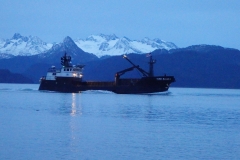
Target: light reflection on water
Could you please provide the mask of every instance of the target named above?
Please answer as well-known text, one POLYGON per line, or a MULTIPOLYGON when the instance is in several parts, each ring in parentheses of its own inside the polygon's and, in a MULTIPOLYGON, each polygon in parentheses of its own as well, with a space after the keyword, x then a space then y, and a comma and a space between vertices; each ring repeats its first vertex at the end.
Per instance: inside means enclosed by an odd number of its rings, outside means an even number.
POLYGON ((71 114, 73 117, 76 113, 76 94, 74 93, 72 93, 72 105, 71 106, 72 110, 71 114))
POLYGON ((76 114, 77 114, 81 115, 82 113, 81 100, 81 96, 78 95, 80 94, 72 93, 72 97, 71 112, 71 116, 76 116, 76 114))
POLYGON ((178 88, 171 88, 169 92, 159 94, 121 95, 99 91, 96 92, 92 91, 74 94, 50 92, 39 92, 36 85, 0 85, 1 102, 0 105, 0 125, 1 129, 0 136, 0 159, 240 159, 240 94, 239 90, 194 89, 178 88))

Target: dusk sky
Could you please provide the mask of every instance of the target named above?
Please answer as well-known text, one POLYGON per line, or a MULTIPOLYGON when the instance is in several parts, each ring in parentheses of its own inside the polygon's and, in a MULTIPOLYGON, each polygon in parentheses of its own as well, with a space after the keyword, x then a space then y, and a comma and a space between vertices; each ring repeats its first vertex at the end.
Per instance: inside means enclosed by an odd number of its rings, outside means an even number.
POLYGON ((61 42, 65 36, 69 36, 74 39, 80 38, 84 39, 93 34, 114 34, 119 37, 125 36, 133 40, 139 40, 147 37, 151 39, 158 38, 175 43, 179 47, 186 47, 191 45, 202 44, 219 45, 224 47, 240 49, 240 0, 40 0, 36 1, 30 0, 1 0, 0 11, 0 38, 8 39, 12 37, 15 32, 25 36, 37 36, 45 42, 61 42))

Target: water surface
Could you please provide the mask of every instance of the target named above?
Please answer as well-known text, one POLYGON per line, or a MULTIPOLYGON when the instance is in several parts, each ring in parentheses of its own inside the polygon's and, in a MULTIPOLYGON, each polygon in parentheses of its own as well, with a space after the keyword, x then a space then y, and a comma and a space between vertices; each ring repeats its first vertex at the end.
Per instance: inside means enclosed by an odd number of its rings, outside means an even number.
POLYGON ((38 85, 34 84, 0 84, 0 159, 115 159, 228 159, 240 159, 240 90, 212 89, 170 88, 169 92, 153 94, 127 95, 121 95, 103 91, 89 91, 77 94, 38 91, 38 85))

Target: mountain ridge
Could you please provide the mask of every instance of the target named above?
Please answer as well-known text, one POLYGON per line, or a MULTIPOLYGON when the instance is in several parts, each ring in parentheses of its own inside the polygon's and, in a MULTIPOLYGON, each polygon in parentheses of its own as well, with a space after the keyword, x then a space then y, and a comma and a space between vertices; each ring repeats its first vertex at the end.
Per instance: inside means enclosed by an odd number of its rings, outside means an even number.
POLYGON ((15 33, 12 38, 4 40, 3 38, 0 42, 0 53, 3 54, 11 56, 29 56, 39 54, 51 48, 52 46, 52 44, 44 42, 39 38, 36 36, 23 36, 18 33, 15 33))
POLYGON ((141 40, 130 40, 129 38, 125 37, 120 38, 118 37, 114 34, 107 36, 103 34, 99 34, 101 35, 92 35, 85 39, 86 40, 80 39, 75 40, 75 42, 78 46, 80 48, 86 52, 93 53, 99 57, 100 57, 108 55, 114 56, 112 55, 119 55, 133 53, 139 53, 139 54, 152 52, 153 51, 157 49, 167 49, 167 50, 179 48, 173 43, 171 42, 166 42, 157 38, 156 38, 152 40, 146 37, 141 40))
MULTIPOLYGON (((145 38, 141 40, 131 40, 126 37, 119 38, 114 34, 108 35, 102 34, 97 35, 92 35, 84 39, 77 39, 73 41, 79 48, 85 52, 94 54, 98 57, 118 55, 126 54, 131 53, 138 53, 140 54, 150 52, 157 49, 165 49, 169 50, 171 49, 175 49, 178 47, 174 43, 170 42, 166 42, 161 40, 157 38, 152 40, 148 38, 145 38)), ((19 33, 15 33, 12 38, 8 39, 0 39, 0 58, 9 58, 13 56, 26 56, 37 55, 48 51, 55 48, 61 42, 57 43, 46 43, 36 36, 23 36, 19 33)), ((68 38, 69 39, 73 39, 67 35, 64 39, 68 38)))

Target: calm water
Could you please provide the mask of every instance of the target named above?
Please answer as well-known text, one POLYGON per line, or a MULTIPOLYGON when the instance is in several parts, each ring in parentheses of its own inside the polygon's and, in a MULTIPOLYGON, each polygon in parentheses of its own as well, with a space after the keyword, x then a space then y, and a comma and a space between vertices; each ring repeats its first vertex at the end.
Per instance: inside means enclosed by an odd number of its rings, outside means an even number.
POLYGON ((149 95, 120 95, 108 92, 100 91, 90 91, 78 94, 72 94, 48 92, 42 92, 38 91, 38 85, 26 84, 0 84, 0 159, 40 159, 68 159, 102 159, 138 159, 210 159, 240 159, 240 90, 208 89, 170 88, 169 92, 165 93, 149 95))

